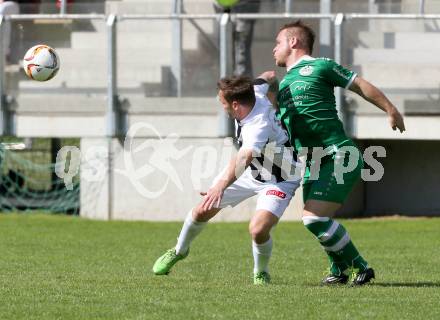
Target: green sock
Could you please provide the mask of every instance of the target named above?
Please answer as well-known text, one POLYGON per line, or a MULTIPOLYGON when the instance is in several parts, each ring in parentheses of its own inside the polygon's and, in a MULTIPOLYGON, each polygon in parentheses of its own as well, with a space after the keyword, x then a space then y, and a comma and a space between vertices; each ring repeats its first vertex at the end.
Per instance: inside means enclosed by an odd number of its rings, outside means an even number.
POLYGON ((339 275, 350 267, 352 267, 364 271, 368 266, 367 262, 362 257, 352 242, 348 233, 344 227, 337 222, 327 217, 307 216, 303 218, 303 222, 307 229, 315 235, 326 252, 328 256, 330 264, 330 272, 335 275, 339 275))
POLYGON ((330 265, 330 273, 333 275, 339 275, 343 274, 346 270, 348 270, 350 266, 338 255, 335 253, 330 251, 326 251, 330 265))

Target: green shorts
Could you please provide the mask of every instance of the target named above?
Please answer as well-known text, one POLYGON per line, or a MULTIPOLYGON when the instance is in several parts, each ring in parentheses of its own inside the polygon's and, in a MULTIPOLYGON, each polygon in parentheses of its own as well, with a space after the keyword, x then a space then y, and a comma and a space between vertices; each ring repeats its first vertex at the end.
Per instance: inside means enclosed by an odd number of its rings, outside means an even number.
MULTIPOLYGON (((311 177, 311 168, 314 162, 308 158, 303 183, 303 197, 304 203, 310 199, 333 202, 339 203, 343 203, 351 191, 354 186, 359 180, 361 176, 361 170, 363 167, 363 160, 362 155, 356 147, 359 153, 357 161, 351 164, 352 170, 348 172, 341 172, 340 168, 342 167, 348 168, 347 167, 350 155, 345 153, 343 166, 340 160, 342 160, 342 154, 339 159, 336 153, 323 157, 322 159, 319 171, 319 176, 315 173, 315 177, 311 177)), ((355 146, 354 144, 350 144, 351 146, 355 146)))

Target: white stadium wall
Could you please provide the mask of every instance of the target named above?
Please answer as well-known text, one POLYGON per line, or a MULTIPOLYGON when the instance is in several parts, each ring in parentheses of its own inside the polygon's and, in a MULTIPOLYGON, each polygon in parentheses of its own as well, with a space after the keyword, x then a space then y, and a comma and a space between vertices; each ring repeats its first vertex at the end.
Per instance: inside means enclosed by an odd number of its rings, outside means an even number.
MULTIPOLYGON (((113 184, 111 200, 111 216, 109 216, 109 196, 107 162, 105 154, 109 140, 96 138, 82 138, 81 143, 81 153, 90 159, 95 158, 93 165, 103 173, 103 178, 92 181, 96 176, 96 170, 92 170, 92 179, 85 176, 90 174, 90 168, 83 166, 81 172, 81 216, 86 218, 101 219, 164 221, 182 221, 191 207, 200 201, 199 191, 206 190, 225 162, 220 159, 224 147, 225 140, 220 138, 181 138, 175 144, 176 150, 190 149, 179 159, 168 159, 182 186, 170 181, 166 182, 170 176, 153 167, 152 153, 170 154, 170 148, 158 139, 150 138, 134 138, 132 148, 126 147, 117 139, 112 140, 114 159, 113 184), (101 159, 102 168, 97 164, 95 154, 105 155, 101 159), (147 164, 145 177, 141 178, 140 168, 147 164), (165 186, 164 190, 157 197, 150 194, 157 191, 165 186), (140 145, 142 150, 136 150, 140 145), (136 186, 138 182, 142 187, 136 186)), ((375 182, 361 182, 357 184, 337 216, 344 217, 359 217, 396 215, 415 216, 435 216, 440 214, 440 205, 438 176, 440 172, 440 141, 394 140, 357 140, 361 149, 370 146, 383 146, 386 150, 386 158, 376 158, 384 167, 383 178, 375 182)), ((213 221, 247 221, 255 211, 255 196, 236 207, 223 210, 213 221)), ((302 190, 300 187, 282 219, 284 220, 297 220, 301 219, 302 199, 302 190)))
MULTIPOLYGON (((111 208, 109 209, 109 193, 107 163, 107 158, 98 156, 104 154, 109 144, 107 139, 83 138, 81 142, 81 152, 83 157, 94 158, 93 165, 95 169, 88 168, 83 164, 81 171, 81 217, 96 219, 138 220, 157 221, 180 221, 184 219, 190 209, 200 201, 199 191, 206 191, 215 176, 225 166, 226 160, 222 159, 222 154, 235 152, 235 148, 225 144, 225 140, 221 138, 179 138, 174 145, 175 149, 171 150, 169 144, 158 138, 133 138, 133 146, 124 148, 123 143, 116 139, 112 140, 114 170, 112 174, 111 208), (170 164, 172 169, 167 172, 175 172, 176 176, 164 173, 160 168, 169 168, 165 163, 170 164), (183 155, 178 152, 183 150, 187 150, 183 155), (140 170, 143 166, 144 178, 140 170), (98 171, 104 174, 100 178, 98 171)), ((247 221, 254 214, 256 202, 254 197, 233 208, 224 209, 212 221, 247 221)), ((295 198, 291 203, 282 220, 296 220, 300 218, 303 197, 299 189, 295 198)))

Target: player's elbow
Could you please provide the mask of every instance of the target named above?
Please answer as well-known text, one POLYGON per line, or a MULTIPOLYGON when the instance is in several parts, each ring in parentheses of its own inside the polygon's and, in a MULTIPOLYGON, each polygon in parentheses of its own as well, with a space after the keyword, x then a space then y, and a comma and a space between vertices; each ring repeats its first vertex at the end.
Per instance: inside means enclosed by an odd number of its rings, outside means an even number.
POLYGON ((356 93, 365 99, 369 101, 374 99, 377 96, 381 94, 381 91, 368 81, 364 79, 361 77, 356 77, 351 86, 350 85, 350 90, 356 93))

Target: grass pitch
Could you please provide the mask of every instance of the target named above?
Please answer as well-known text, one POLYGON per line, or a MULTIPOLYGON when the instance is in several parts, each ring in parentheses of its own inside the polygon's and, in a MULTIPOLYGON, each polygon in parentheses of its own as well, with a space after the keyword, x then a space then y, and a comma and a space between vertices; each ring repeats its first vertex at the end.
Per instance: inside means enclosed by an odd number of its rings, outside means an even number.
POLYGON ((274 249, 271 263, 272 285, 265 287, 255 287, 252 283, 252 265, 251 246, 246 224, 210 224, 196 240, 187 259, 178 263, 169 276, 154 276, 150 271, 155 259, 174 245, 181 223, 107 222, 88 221, 73 217, 41 215, 0 215, 0 319, 327 319, 440 319, 440 257, 439 253, 440 219, 381 219, 343 221, 358 247, 376 271, 377 280, 373 285, 359 288, 342 287, 336 288, 319 287, 319 282, 327 265, 324 254, 315 240, 300 223, 281 223, 274 232, 274 249))

